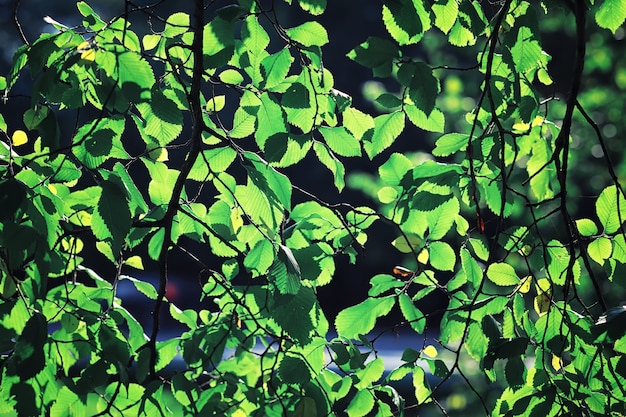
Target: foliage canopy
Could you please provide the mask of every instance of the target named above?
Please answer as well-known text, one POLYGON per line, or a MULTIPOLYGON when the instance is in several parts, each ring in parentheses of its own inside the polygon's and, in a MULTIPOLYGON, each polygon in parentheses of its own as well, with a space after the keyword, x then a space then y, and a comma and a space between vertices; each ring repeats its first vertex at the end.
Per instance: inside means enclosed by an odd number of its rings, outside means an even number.
POLYGON ((373 97, 376 115, 358 108, 334 81, 332 62, 325 62, 321 51, 334 45, 319 17, 326 10, 326 0, 207 2, 195 0, 189 9, 160 17, 157 6, 138 7, 126 0, 123 15, 104 20, 87 2, 76 2, 83 24, 73 28, 46 17, 54 30, 17 49, 10 72, 0 80, 6 103, 24 100, 15 91, 28 75, 29 104, 20 123, 0 117, 0 269, 0 415, 97 415, 386 416, 435 411, 452 415, 465 404, 492 416, 620 415, 626 413, 626 309, 612 298, 626 271, 626 197, 605 132, 594 119, 600 106, 585 83, 595 64, 586 48, 592 37, 622 32, 626 9, 622 0, 504 1, 491 5, 465 0, 384 0, 380 13, 386 36, 369 36, 347 54, 390 87, 373 97), (337 256, 357 261, 376 221, 396 233, 387 250, 406 253, 405 264, 371 276, 368 296, 329 321, 318 300, 317 288, 343 278, 335 273, 337 256), (337 193, 346 188, 346 158, 368 159, 378 175, 365 186, 362 175, 347 176, 348 183, 369 193, 377 202, 371 206, 328 202, 298 185, 297 167, 328 170, 337 193), (377 350, 378 319, 392 314, 402 317, 393 328, 418 335, 423 345, 404 346, 400 364, 391 370, 377 350), (557 76, 542 42, 551 24, 562 28, 574 51, 563 92, 551 87, 557 76), (168 293, 172 257, 184 258, 197 272, 187 291, 198 294, 199 309, 175 304, 168 293), (438 137, 428 155, 392 152, 402 134, 415 127, 438 137), (588 160, 591 140, 601 149, 602 184, 591 197, 577 166, 588 160), (150 321, 131 314, 118 290, 127 280, 151 305, 150 321), (475 82, 474 104, 468 109, 453 108, 453 81, 464 77, 475 82), (302 9, 308 18, 285 28, 277 18, 287 7, 302 9), (441 310, 425 311, 419 302, 434 293, 446 297, 441 310), (164 334, 165 320, 177 321, 185 331, 164 334), (407 396, 398 385, 407 379, 412 387, 407 396), (446 64, 456 53, 466 65, 446 64), (142 269, 158 274, 158 281, 148 280, 142 269))

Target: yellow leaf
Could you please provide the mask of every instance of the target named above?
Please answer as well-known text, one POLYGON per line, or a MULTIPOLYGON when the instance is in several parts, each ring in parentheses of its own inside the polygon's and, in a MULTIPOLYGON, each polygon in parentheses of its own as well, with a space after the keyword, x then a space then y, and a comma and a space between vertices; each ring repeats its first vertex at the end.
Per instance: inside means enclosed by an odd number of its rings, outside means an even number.
POLYGON ((520 132, 526 131, 533 127, 540 125, 544 122, 544 118, 540 116, 536 116, 534 120, 530 123, 518 122, 512 125, 513 130, 520 132))
POLYGON ((425 248, 423 249, 422 249, 417 258, 417 259, 419 263, 425 264, 428 262, 429 256, 428 250, 425 248))
POLYGON ((548 295, 552 294, 551 293, 551 281, 546 278, 542 278, 538 280, 537 279, 536 289, 538 293, 545 293, 548 295))
POLYGON ((438 352, 436 348, 432 345, 428 345, 423 349, 423 353, 428 356, 432 357, 436 357, 438 352))
POLYGON ((91 62, 95 61, 95 56, 96 54, 94 49, 89 49, 89 50, 82 52, 80 57, 81 59, 82 60, 91 62))
POLYGON ((124 263, 125 264, 139 270, 144 270, 142 259, 140 256, 134 255, 125 260, 124 263))
POLYGON ((530 276, 526 276, 528 277, 523 278, 520 283, 519 286, 519 292, 525 294, 529 292, 531 287, 532 281, 532 277, 530 276))
POLYGON ((549 310, 550 306, 550 300, 551 302, 550 296, 545 293, 541 292, 534 299, 534 307, 536 312, 541 316, 545 315, 549 310))
POLYGON ((224 108, 225 104, 225 96, 223 95, 220 95, 212 97, 207 101, 206 106, 206 111, 210 113, 213 113, 221 111, 224 108))
POLYGON ((551 363, 554 370, 558 372, 563 366, 563 362, 561 358, 553 354, 552 357, 551 363))
POLYGON ((79 239, 74 237, 70 237, 70 238, 62 240, 61 242, 61 246, 64 251, 69 252, 75 254, 77 254, 81 252, 84 246, 83 242, 79 239))
POLYGON ((232 417, 247 417, 247 415, 243 410, 239 408, 234 413, 233 411, 232 417))
POLYGON ((26 133, 22 130, 16 130, 13 134, 11 139, 13 147, 14 146, 20 146, 27 143, 28 141, 28 137, 26 133))
POLYGON ((77 46, 77 51, 81 54, 80 57, 82 60, 89 61, 94 61, 95 59, 95 51, 92 47, 90 43, 87 41, 83 42, 77 46))
POLYGON ((231 210, 231 220, 233 227, 234 232, 237 232, 243 225, 244 224, 242 216, 242 210, 240 207, 236 207, 231 210))

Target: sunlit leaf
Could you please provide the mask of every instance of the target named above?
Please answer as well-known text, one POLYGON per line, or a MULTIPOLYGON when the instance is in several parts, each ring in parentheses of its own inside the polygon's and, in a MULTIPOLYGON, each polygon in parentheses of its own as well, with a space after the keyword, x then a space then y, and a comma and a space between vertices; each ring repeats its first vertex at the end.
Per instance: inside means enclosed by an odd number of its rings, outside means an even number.
POLYGON ((626 219, 626 200, 620 190, 613 185, 604 189, 600 194, 596 202, 596 209, 599 220, 607 233, 612 233, 618 230, 618 229, 626 219))
POLYGON ((26 144, 28 141, 28 137, 26 133, 22 130, 15 130, 11 138, 12 145, 15 146, 20 146, 26 144))
POLYGON ((626 4, 619 0, 605 0, 596 12, 595 17, 597 23, 600 27, 608 29, 615 33, 618 28, 623 24, 626 17, 626 4))
POLYGON ((295 27, 285 29, 286 34, 294 41, 308 47, 311 46, 320 46, 325 45, 329 41, 326 29, 318 22, 314 21, 310 21, 295 27))
POLYGON ((352 338, 369 333, 373 329, 377 319, 388 314, 391 310, 395 303, 394 297, 384 297, 382 298, 369 298, 358 304, 343 310, 338 314, 335 320, 335 325, 338 333, 345 337, 352 338))
POLYGON ((487 278, 495 284, 500 286, 519 285, 520 280, 517 274, 512 266, 508 264, 504 263, 492 263, 488 268, 486 272, 487 278))

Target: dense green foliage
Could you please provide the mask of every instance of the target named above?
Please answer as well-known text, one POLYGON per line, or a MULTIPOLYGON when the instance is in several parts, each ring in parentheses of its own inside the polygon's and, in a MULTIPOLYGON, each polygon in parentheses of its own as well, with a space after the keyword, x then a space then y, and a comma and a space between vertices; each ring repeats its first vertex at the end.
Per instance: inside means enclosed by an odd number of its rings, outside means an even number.
MULTIPOLYGON (((386 416, 428 412, 505 416, 616 415, 626 414, 626 307, 616 305, 626 271, 626 199, 608 135, 593 119, 620 120, 598 97, 611 91, 584 81, 602 68, 586 49, 589 38, 621 32, 626 12, 623 0, 505 1, 489 5, 467 0, 384 0, 380 16, 387 32, 384 37, 370 36, 347 54, 390 87, 373 97, 378 114, 367 114, 334 82, 332 62, 324 62, 322 49, 334 47, 320 19, 327 0, 276 1, 196 1, 186 10, 160 17, 155 7, 138 7, 127 1, 120 17, 104 20, 85 2, 75 3, 83 24, 70 28, 47 17, 54 30, 17 49, 10 73, 0 80, 6 104, 19 100, 17 82, 28 82, 30 106, 19 123, 0 117, 3 139, 0 154, 0 416, 182 415, 269 416, 386 416), (386 250, 406 253, 405 265, 371 277, 368 297, 328 320, 319 303, 317 288, 345 278, 334 273, 337 256, 356 263, 376 221, 396 235, 386 250), (339 194, 346 187, 346 158, 368 159, 378 176, 347 178, 378 201, 371 207, 328 202, 298 185, 303 170, 322 169, 339 194), (391 314, 401 318, 393 329, 417 333, 422 346, 402 346, 401 364, 391 371, 377 351, 378 319, 391 314), (556 29, 573 50, 562 92, 551 88, 556 76, 541 38, 556 29), (184 259, 198 273, 184 283, 202 308, 173 304, 167 292, 172 259, 184 259), (393 146, 411 125, 438 137, 428 154, 393 153, 393 146), (131 282, 152 309, 150 321, 134 318, 117 289, 123 281, 131 282), (300 8, 307 19, 285 28, 278 19, 284 7, 300 8), (586 185, 591 150, 602 157, 596 188, 586 185), (446 297, 441 310, 424 312, 418 302, 436 293, 446 297), (457 84, 477 93, 469 110, 453 105, 463 94, 457 84), (163 333, 165 320, 174 320, 186 329, 178 334, 163 333), (464 64, 441 62, 456 54, 464 64), (159 275, 154 286, 143 270, 159 275), (408 380, 412 388, 408 394, 398 390, 408 380)), ((626 87, 625 74, 615 74, 617 88, 626 87)))

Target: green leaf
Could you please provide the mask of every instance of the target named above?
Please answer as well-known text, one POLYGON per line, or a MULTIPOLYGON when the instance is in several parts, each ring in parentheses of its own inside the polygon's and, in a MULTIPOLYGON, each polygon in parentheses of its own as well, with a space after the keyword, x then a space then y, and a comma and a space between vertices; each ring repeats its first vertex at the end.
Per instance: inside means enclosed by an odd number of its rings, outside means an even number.
POLYGON ((422 62, 406 62, 400 65, 397 75, 399 83, 407 88, 411 99, 417 108, 424 112, 425 116, 429 116, 435 107, 436 98, 439 91, 439 80, 434 76, 430 66, 422 62))
POLYGON ((352 135, 345 127, 335 127, 331 128, 321 126, 319 130, 329 148, 335 153, 341 156, 348 157, 361 156, 361 146, 359 140, 352 135))
POLYGON ((100 240, 105 241, 109 244, 115 257, 122 247, 125 239, 131 229, 132 223, 131 214, 124 190, 120 187, 119 182, 112 179, 107 179, 100 184, 102 192, 97 205, 92 216, 92 220, 91 227, 95 237, 100 240))
POLYGON ((79 11, 84 18, 83 23, 84 26, 89 28, 94 31, 98 31, 107 25, 102 20, 88 4, 83 1, 79 1, 76 5, 79 11))
POLYGON ((394 239, 391 243, 399 252, 404 253, 412 253, 417 251, 423 247, 424 241, 423 237, 413 233, 408 233, 410 234, 406 234, 406 238, 404 235, 398 237, 394 239))
POLYGON ((598 228, 593 220, 586 218, 582 218, 584 219, 579 219, 575 221, 576 226, 578 231, 582 236, 589 237, 598 234, 598 228))
POLYGON ((186 325, 189 329, 193 330, 197 328, 198 315, 196 311, 192 309, 181 310, 176 306, 170 303, 169 310, 171 317, 181 323, 186 325))
POLYGON ((606 233, 614 233, 620 228, 626 218, 626 200, 620 190, 614 185, 605 188, 600 194, 596 202, 596 211, 601 224, 602 224, 606 233))
POLYGON ((325 28, 318 22, 314 21, 310 21, 295 27, 285 29, 285 32, 290 39, 306 47, 315 46, 323 46, 329 42, 328 35, 325 28))
POLYGON ((404 154, 398 153, 393 153, 386 162, 381 165, 378 170, 381 180, 385 183, 392 186, 400 185, 401 181, 409 171, 413 168, 413 164, 404 154))
POLYGON ((313 76, 306 67, 301 74, 297 77, 296 81, 289 85, 282 97, 282 103, 287 116, 287 120, 291 125, 295 126, 305 133, 310 132, 316 124, 316 120, 319 116, 320 109, 319 106, 321 102, 316 99, 316 89, 319 88, 311 83, 310 77, 313 76))
POLYGON ((161 32, 161 36, 165 38, 172 38, 176 36, 180 35, 190 30, 190 19, 188 13, 179 12, 171 15, 166 19, 165 30, 161 32))
POLYGON ((371 384, 379 380, 382 376, 385 369, 383 358, 379 357, 366 364, 365 368, 359 370, 354 374, 358 378, 358 382, 353 386, 359 390, 365 389, 371 386, 371 384))
POLYGON ((428 247, 429 255, 429 261, 433 268, 443 271, 454 271, 456 263, 456 255, 452 247, 448 243, 440 241, 430 242, 428 247))
POLYGON ((621 263, 626 263, 626 241, 625 236, 621 234, 616 236, 613 240, 613 258, 621 263))
POLYGON ((432 401, 431 397, 432 393, 427 380, 425 372, 421 367, 415 366, 413 369, 413 375, 412 380, 416 398, 418 402, 418 404, 432 401))
POLYGON ((124 118, 117 116, 115 117, 98 119, 81 126, 76 133, 73 141, 80 145, 73 148, 73 152, 79 160, 89 168, 97 168, 109 159, 113 157, 122 159, 129 156, 123 149, 121 142, 121 137, 125 127, 125 123, 124 118))
POLYGON ((319 142, 316 142, 312 145, 316 155, 322 164, 323 164, 330 170, 333 175, 334 180, 334 184, 338 191, 342 191, 345 185, 345 169, 342 163, 336 158, 334 154, 329 151, 324 145, 319 142))
POLYGON ((542 49, 538 39, 536 37, 537 32, 526 26, 521 26, 517 32, 517 38, 511 50, 512 57, 515 64, 515 68, 518 72, 523 73, 536 68, 541 64, 544 57, 542 49))
POLYGON ((388 204, 394 201, 398 198, 398 191, 393 187, 389 186, 385 186, 385 187, 380 188, 377 193, 378 198, 380 202, 384 204, 388 204))
POLYGON ((283 358, 278 366, 278 374, 282 381, 288 384, 302 385, 308 383, 311 377, 311 374, 306 362, 299 357, 292 356, 288 355, 283 358))
POLYGON ((601 4, 595 15, 595 19, 599 27, 610 29, 614 34, 623 23, 626 18, 626 4, 620 0, 604 0, 601 4))
POLYGON ((233 117, 233 127, 229 134, 230 137, 237 139, 244 138, 251 135, 255 132, 256 122, 257 121, 256 114, 258 107, 250 108, 252 107, 239 107, 235 112, 233 117))
POLYGON ((168 340, 156 342, 157 358, 157 362, 155 368, 156 371, 160 371, 170 364, 179 353, 179 338, 173 338, 168 340))
POLYGON ((436 147, 432 152, 434 156, 446 157, 451 155, 459 151, 464 151, 467 147, 469 138, 468 135, 459 133, 450 133, 442 136, 436 141, 436 147))
POLYGON ((165 95, 162 90, 154 88, 151 93, 152 99, 147 103, 138 103, 136 106, 141 115, 141 118, 135 116, 133 119, 144 141, 147 145, 151 145, 155 143, 163 146, 167 145, 176 139, 182 131, 183 117, 176 103, 165 95))
POLYGON ((306 11, 312 15, 321 15, 325 11, 327 4, 327 0, 298 0, 300 7, 305 11, 306 11))
POLYGON ((250 15, 245 20, 241 30, 241 36, 245 46, 248 50, 256 54, 266 49, 270 42, 269 36, 265 30, 260 24, 256 15, 250 15))
POLYGON ((476 287, 481 281, 483 277, 483 271, 477 261, 472 257, 470 253, 466 248, 462 248, 460 253, 462 269, 465 274, 467 281, 476 287))
POLYGON ((256 243, 246 255, 244 259, 244 265, 248 271, 251 271, 252 278, 265 274, 274 261, 275 253, 274 245, 270 241, 263 239, 256 243))
POLYGON ((379 115, 374 119, 375 125, 374 133, 371 139, 364 139, 364 148, 370 159, 372 159, 379 154, 392 145, 396 139, 404 129, 405 123, 405 116, 403 112, 395 112, 390 114, 379 115))
POLYGON ((557 240, 552 240, 547 243, 546 248, 548 256, 548 276, 551 281, 557 285, 561 285, 565 284, 566 274, 567 269, 569 266, 570 258, 570 254, 567 248, 562 245, 562 243, 557 240))
POLYGON ((226 97, 223 95, 217 95, 209 98, 207 101, 205 108, 208 114, 219 112, 223 110, 226 104, 226 97))
POLYGON ((349 307, 339 312, 335 320, 335 325, 339 335, 349 338, 355 338, 361 335, 365 335, 373 329, 377 319, 388 314, 396 303, 394 297, 384 297, 382 298, 369 298, 355 306, 349 307))
POLYGON ((444 34, 448 34, 457 19, 459 6, 456 0, 440 0, 432 5, 432 11, 435 16, 435 26, 441 30, 444 34))
POLYGON ((223 71, 219 74, 219 79, 223 82, 227 84, 237 85, 241 84, 244 80, 243 75, 239 71, 235 69, 230 68, 223 71))
POLYGON ((395 59, 400 57, 401 53, 397 46, 388 40, 376 37, 369 37, 366 41, 353 50, 349 52, 347 56, 351 59, 368 68, 372 69, 374 76, 379 77, 386 77, 390 75, 392 71, 392 65, 395 59))
POLYGON ((150 182, 148 186, 148 194, 152 202, 156 205, 168 203, 172 195, 174 185, 180 173, 175 170, 167 168, 167 165, 161 162, 154 162, 142 157, 142 161, 150 173, 150 182))
POLYGON ((237 155, 236 151, 230 147, 224 146, 202 151, 196 160, 188 177, 189 179, 201 182, 207 181, 211 175, 226 171, 236 159, 237 155))
POLYGON ((427 117, 426 113, 416 106, 411 104, 405 104, 403 110, 411 122, 416 126, 427 131, 439 133, 443 132, 445 127, 445 116, 443 112, 437 108, 433 108, 432 112, 427 117))
POLYGON ((372 394, 369 390, 358 390, 346 408, 346 412, 349 417, 361 417, 367 415, 371 411, 375 404, 375 400, 372 394))
POLYGON ((25 125, 27 129, 32 130, 36 129, 39 125, 48 115, 48 111, 49 111, 48 107, 42 106, 36 106, 38 107, 27 109, 23 116, 23 120, 25 125))
POLYGON ((234 52, 234 36, 235 22, 229 19, 224 19, 220 15, 204 26, 203 43, 204 63, 207 68, 218 68, 228 63, 234 52))
POLYGON ((137 290, 152 300, 157 300, 158 294, 155 288, 151 283, 134 278, 127 275, 121 275, 119 280, 128 280, 134 285, 137 290))
POLYGON ((297 294, 301 287, 301 282, 302 276, 300 267, 291 249, 284 245, 279 245, 279 250, 277 254, 277 258, 270 270, 270 276, 273 276, 277 287, 281 294, 297 294))
POLYGON ((419 334, 423 333, 426 323, 426 319, 423 313, 415 306, 413 302, 410 298, 406 293, 401 293, 398 298, 400 308, 403 315, 413 330, 419 334))
POLYGON ((400 45, 406 45, 416 43, 421 39, 423 35, 430 27, 430 17, 428 13, 421 2, 403 1, 385 1, 383 4, 382 15, 383 21, 388 32, 400 45))
POLYGON ((285 120, 285 116, 283 108, 267 93, 263 93, 260 97, 260 106, 256 115, 257 117, 257 129, 255 133, 255 139, 260 149, 265 150, 265 142, 272 136, 279 133, 287 133, 287 126, 285 120))
POLYGON ((126 51, 118 54, 108 53, 100 53, 96 54, 96 61, 105 71, 108 76, 114 80, 116 80, 124 95, 131 102, 136 103, 147 102, 151 97, 151 91, 155 81, 153 70, 149 63, 137 53, 126 51))
POLYGON ((613 247, 610 239, 606 237, 602 236, 590 242, 587 249, 590 257, 596 262, 601 265, 604 265, 605 260, 611 257, 613 247))
POLYGON ((24 380, 28 379, 36 375, 44 369, 46 361, 44 354, 44 345, 48 337, 48 324, 45 317, 39 312, 35 311, 32 315, 26 322, 24 327, 15 344, 14 350, 15 354, 6 371, 8 374, 17 375, 24 380))
POLYGON ((308 135, 289 135, 285 133, 279 133, 267 139, 266 146, 266 150, 265 155, 271 166, 278 168, 285 168, 296 164, 306 157, 313 144, 313 142, 308 135))
POLYGON ((268 56, 263 59, 261 63, 261 73, 265 79, 261 86, 264 88, 270 90, 283 82, 287 76, 294 59, 291 55, 289 49, 284 48, 277 53, 268 56))
POLYGON ((427 212, 426 217, 429 230, 428 238, 432 240, 442 239, 452 227, 460 210, 460 206, 459 201, 455 198, 451 198, 446 201, 435 208, 434 210, 427 212))
POLYGON ((352 107, 347 107, 343 112, 343 125, 356 139, 363 139, 367 132, 373 132, 375 125, 373 117, 358 110, 352 107))
POLYGON ((375 297, 380 295, 391 289, 401 287, 405 285, 405 283, 391 275, 385 274, 378 274, 371 278, 370 283, 371 287, 368 293, 368 297, 375 297))
POLYGON ((486 272, 487 278, 495 284, 499 286, 510 286, 519 284, 520 280, 516 273, 514 268, 510 265, 505 263, 494 263, 490 264, 486 272))
POLYGON ((261 190, 266 193, 271 202, 278 205, 287 210, 291 210, 291 204, 292 186, 288 177, 277 171, 261 158, 252 152, 244 152, 244 165, 252 182, 261 190))
POLYGON ((271 312, 271 319, 278 325, 301 346, 309 344, 312 339, 312 335, 318 327, 322 330, 324 326, 321 323, 321 319, 318 319, 314 310, 317 303, 315 294, 311 288, 301 286, 296 294, 280 294, 274 295, 268 306, 271 312))

